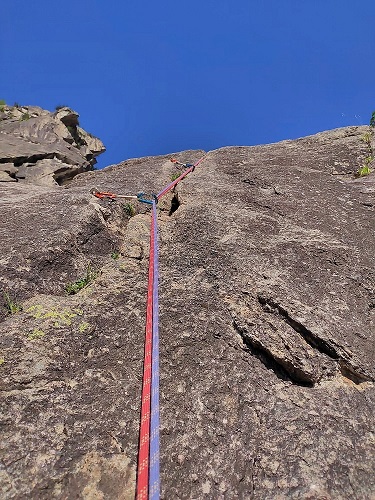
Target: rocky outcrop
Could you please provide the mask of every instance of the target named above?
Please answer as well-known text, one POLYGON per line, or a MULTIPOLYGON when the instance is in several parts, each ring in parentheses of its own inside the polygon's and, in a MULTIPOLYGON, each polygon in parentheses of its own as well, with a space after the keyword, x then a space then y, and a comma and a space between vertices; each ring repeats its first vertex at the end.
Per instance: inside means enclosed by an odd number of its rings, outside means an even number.
MULTIPOLYGON (((359 178, 353 176, 368 155, 367 127, 348 127, 297 140, 255 147, 226 147, 208 153, 203 163, 159 204, 160 271, 161 479, 163 499, 249 499, 301 498, 310 499, 370 499, 375 496, 373 437, 375 307, 374 174, 359 178)), ((2 455, 1 482, 2 498, 133 498, 135 485, 145 318, 150 215, 146 206, 98 200, 90 195, 91 187, 126 194, 157 192, 169 182, 176 169, 167 156, 133 159, 100 171, 79 174, 64 188, 9 183, 0 185, 0 208, 2 216, 0 272, 4 303, 0 326, 2 455)), ((196 161, 204 152, 187 151, 174 156, 183 161, 196 161)))
POLYGON ((0 181, 11 182, 18 181, 41 185, 62 185, 79 173, 92 169, 98 155, 106 151, 101 141, 79 127, 78 114, 69 108, 63 106, 52 113, 35 106, 10 106, 2 105, 0 109, 0 181))

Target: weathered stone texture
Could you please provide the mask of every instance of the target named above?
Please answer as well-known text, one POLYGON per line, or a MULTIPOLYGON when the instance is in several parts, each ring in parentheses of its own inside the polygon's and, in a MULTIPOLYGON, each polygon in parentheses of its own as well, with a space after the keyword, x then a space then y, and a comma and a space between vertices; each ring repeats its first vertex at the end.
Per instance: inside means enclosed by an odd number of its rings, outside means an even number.
POLYGON ((78 114, 69 108, 64 107, 53 113, 32 106, 18 107, 12 107, 6 106, 3 118, 0 122, 0 165, 11 163, 15 170, 8 174, 15 180, 42 185, 50 185, 63 184, 79 173, 90 170, 96 162, 95 157, 104 152, 105 148, 101 141, 86 132, 78 126, 78 114))
MULTIPOLYGON (((160 254, 161 471, 162 499, 262 499, 290 498, 319 499, 370 499, 374 497, 374 367, 375 307, 374 174, 356 180, 353 175, 367 153, 362 137, 368 127, 349 127, 293 141, 253 147, 229 147, 210 152, 202 164, 159 204, 160 254)), ((1 485, 3 498, 133 498, 135 485, 145 316, 150 216, 146 206, 136 205, 137 215, 130 218, 120 202, 99 201, 89 194, 92 187, 124 194, 157 192, 168 183, 175 168, 167 156, 134 159, 99 171, 80 174, 64 188, 4 183, 0 186, 1 236, 0 287, 24 307, 22 312, 3 316, 0 324, 2 449, 1 485), (63 287, 83 276, 89 263, 99 272, 95 281, 75 295, 67 296, 63 287)), ((182 161, 196 161, 203 152, 189 151, 176 155, 182 161)))

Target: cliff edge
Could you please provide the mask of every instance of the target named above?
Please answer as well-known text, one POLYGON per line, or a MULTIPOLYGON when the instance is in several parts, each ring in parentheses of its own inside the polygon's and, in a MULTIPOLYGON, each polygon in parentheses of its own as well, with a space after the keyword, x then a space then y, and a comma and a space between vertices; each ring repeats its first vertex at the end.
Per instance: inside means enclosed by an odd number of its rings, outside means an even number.
MULTIPOLYGON (((162 499, 264 499, 287 498, 322 499, 370 499, 374 497, 374 417, 375 305, 374 174, 354 178, 374 141, 368 127, 346 127, 295 140, 254 147, 226 147, 214 151, 158 205, 160 256, 160 341, 161 473, 162 499)), ((0 284, 5 299, 0 323, 2 458, 0 473, 2 498, 133 498, 135 488, 145 322, 150 214, 144 204, 96 199, 89 192, 93 188, 125 195, 159 192, 177 172, 168 155, 128 160, 100 171, 81 173, 63 187, 10 182, 0 184, 1 235, 0 284)), ((182 162, 195 162, 204 152, 187 150, 174 156, 182 162)))
POLYGON ((0 182, 15 182, 20 181, 40 185, 61 185, 72 179, 77 174, 92 169, 96 162, 96 157, 105 151, 105 147, 101 141, 79 127, 79 116, 74 110, 64 106, 57 107, 56 112, 50 112, 36 106, 9 106, 3 103, 0 107, 0 182))

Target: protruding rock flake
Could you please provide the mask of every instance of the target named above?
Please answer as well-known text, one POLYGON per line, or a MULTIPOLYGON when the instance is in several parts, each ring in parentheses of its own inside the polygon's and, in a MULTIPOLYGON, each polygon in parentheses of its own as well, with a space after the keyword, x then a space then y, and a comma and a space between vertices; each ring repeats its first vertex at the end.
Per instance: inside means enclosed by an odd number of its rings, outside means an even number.
POLYGON ((52 113, 35 106, 3 106, 3 112, 0 118, 0 172, 2 164, 11 164, 15 170, 8 172, 8 176, 0 174, 0 181, 9 181, 9 177, 15 181, 50 186, 64 184, 78 174, 92 169, 96 161, 96 157, 105 151, 105 147, 101 141, 79 127, 78 114, 69 108, 63 107, 52 113))
MULTIPOLYGON (((160 441, 161 499, 268 499, 285 498, 370 500, 375 497, 374 469, 375 337, 375 174, 355 177, 369 146, 362 139, 369 127, 346 127, 295 140, 254 147, 225 147, 208 153, 203 162, 158 203, 160 339, 160 441)), ((78 114, 64 106, 53 114, 35 107, 5 108, 0 126, 0 175, 12 180, 0 183, 0 385, 2 437, 1 441, 0 494, 1 499, 134 498, 139 432, 150 233, 149 206, 134 199, 96 198, 91 190, 133 196, 142 191, 149 198, 175 179, 176 167, 167 155, 132 159, 99 171, 88 171, 91 159, 103 149, 102 143, 78 127, 78 114)), ((196 162, 204 152, 186 151, 172 155, 183 164, 196 162)))

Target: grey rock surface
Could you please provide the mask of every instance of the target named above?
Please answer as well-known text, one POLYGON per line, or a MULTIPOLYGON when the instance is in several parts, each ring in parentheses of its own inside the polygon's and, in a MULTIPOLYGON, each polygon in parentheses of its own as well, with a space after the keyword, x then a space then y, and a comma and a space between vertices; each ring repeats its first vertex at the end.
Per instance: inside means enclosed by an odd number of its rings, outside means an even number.
POLYGON ((64 184, 77 174, 92 169, 98 155, 104 152, 105 148, 101 141, 85 131, 78 126, 78 114, 69 108, 64 107, 52 113, 37 107, 31 106, 17 107, 3 106, 4 110, 0 119, 0 165, 10 163, 20 171, 8 173, 14 179, 33 184, 48 185, 64 184))
POLYGON ((4 171, 0 170, 0 182, 16 182, 16 179, 10 176, 10 174, 6 171, 4 171))
POLYGON ((5 172, 9 174, 9 175, 13 175, 17 173, 18 169, 19 168, 14 167, 13 163, 2 163, 4 164, 0 164, 0 172, 5 172))
MULTIPOLYGON (((296 140, 255 147, 227 147, 208 153, 203 163, 159 203, 160 276, 161 472, 162 498, 191 499, 370 499, 374 498, 374 367, 375 307, 374 174, 358 179, 353 176, 369 152, 362 138, 369 127, 347 127, 296 140)), ((6 297, 0 322, 2 461, 0 472, 1 498, 96 498, 121 499, 134 497, 137 454, 146 300, 150 215, 146 206, 135 204, 135 217, 124 202, 101 201, 89 195, 92 187, 121 194, 159 192, 177 171, 167 155, 129 160, 101 171, 78 174, 65 188, 6 182, 0 186, 1 236, 0 285, 6 297), (96 272, 96 278, 75 295, 66 295, 65 286, 86 277, 88 270, 96 272), (6 313, 12 305, 22 305, 22 312, 6 313)), ((187 151, 174 155, 181 161, 193 162, 203 155, 203 151, 187 151)))

